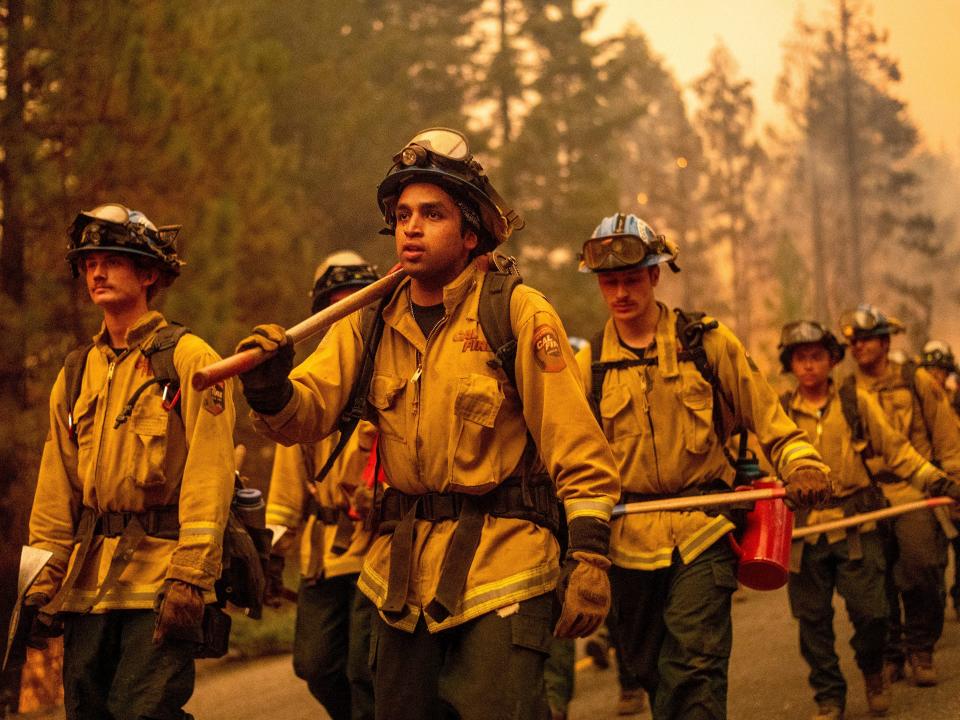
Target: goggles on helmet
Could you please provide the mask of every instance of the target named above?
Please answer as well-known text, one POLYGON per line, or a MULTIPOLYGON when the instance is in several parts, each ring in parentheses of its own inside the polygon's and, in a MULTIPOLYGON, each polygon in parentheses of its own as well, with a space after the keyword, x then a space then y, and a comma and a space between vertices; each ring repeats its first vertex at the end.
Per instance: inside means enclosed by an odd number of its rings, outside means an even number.
POLYGON ((848 340, 896 334, 903 331, 903 325, 898 321, 885 315, 872 305, 863 304, 852 310, 844 312, 840 317, 839 326, 842 334, 848 340))
POLYGON ((801 320, 785 324, 782 329, 779 348, 784 348, 788 346, 809 343, 818 343, 823 341, 828 332, 823 326, 813 321, 801 320))
POLYGON ((956 363, 952 350, 948 344, 942 341, 934 340, 925 344, 922 351, 920 359, 920 365, 928 367, 938 367, 951 372, 956 371, 956 363))
POLYGON ((793 352, 796 346, 816 343, 825 347, 834 363, 839 363, 845 355, 845 346, 838 341, 835 335, 818 322, 806 320, 802 320, 789 323, 783 326, 778 346, 783 372, 791 372, 790 366, 793 352))
POLYGON ((465 196, 478 205, 479 216, 471 211, 468 221, 472 223, 476 217, 478 227, 489 233, 495 245, 504 241, 516 230, 522 229, 525 223, 518 213, 510 208, 489 181, 482 166, 470 153, 468 140, 463 134, 455 130, 437 127, 421 131, 398 153, 392 157, 393 165, 378 187, 377 201, 391 232, 394 225, 393 207, 404 183, 421 182, 437 184, 451 192, 452 196, 465 196))
POLYGON ((678 251, 677 246, 662 235, 656 235, 653 241, 649 242, 637 236, 625 234, 591 238, 585 242, 579 257, 582 271, 619 270, 634 266, 647 267, 667 261, 674 272, 678 271, 675 261, 678 251))
POLYGON ((363 287, 370 284, 378 279, 378 275, 375 269, 368 265, 357 265, 355 266, 331 266, 317 279, 310 294, 312 298, 312 312, 316 313, 326 305, 331 294, 340 289, 352 287, 363 287))
POLYGON ((183 262, 176 254, 175 241, 182 226, 176 225, 158 227, 141 212, 129 209, 120 204, 108 203, 78 214, 68 231, 69 240, 67 258, 73 267, 74 275, 78 274, 77 260, 82 253, 96 251, 116 252, 136 255, 156 260, 170 273, 178 275, 183 262))

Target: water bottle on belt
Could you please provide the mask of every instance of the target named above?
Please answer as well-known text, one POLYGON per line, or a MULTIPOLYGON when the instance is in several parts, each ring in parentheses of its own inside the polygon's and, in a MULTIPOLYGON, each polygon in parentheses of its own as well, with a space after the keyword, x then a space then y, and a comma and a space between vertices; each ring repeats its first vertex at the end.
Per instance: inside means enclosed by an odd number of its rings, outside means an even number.
POLYGON ((261 491, 255 488, 237 488, 234 493, 233 502, 233 508, 238 517, 248 528, 266 529, 266 516, 265 505, 261 491))

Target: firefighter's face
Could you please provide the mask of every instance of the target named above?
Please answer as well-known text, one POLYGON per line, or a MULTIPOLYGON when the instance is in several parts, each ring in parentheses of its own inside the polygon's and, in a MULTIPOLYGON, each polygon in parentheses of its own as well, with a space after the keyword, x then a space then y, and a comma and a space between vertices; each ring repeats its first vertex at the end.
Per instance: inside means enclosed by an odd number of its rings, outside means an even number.
POLYGON ((655 303, 654 289, 658 283, 660 275, 659 265, 647 268, 635 268, 619 271, 609 271, 597 273, 598 282, 602 296, 610 311, 611 315, 616 321, 627 322, 643 317, 655 303))
POLYGON ((441 287, 456 278, 466 266, 471 252, 478 244, 477 234, 471 230, 461 233, 462 218, 460 210, 450 195, 437 185, 423 183, 415 183, 405 187, 397 202, 395 236, 398 258, 404 270, 417 281, 436 287, 441 287))
POLYGON ((155 270, 145 270, 137 267, 132 258, 121 253, 109 252, 88 252, 83 255, 82 264, 88 292, 94 304, 113 312, 121 311, 146 301, 149 286, 157 281, 159 273, 155 270))
POLYGON ((801 387, 809 389, 817 389, 823 386, 829 378, 833 363, 829 351, 820 343, 808 343, 797 346, 793 351, 791 357, 791 370, 801 387))

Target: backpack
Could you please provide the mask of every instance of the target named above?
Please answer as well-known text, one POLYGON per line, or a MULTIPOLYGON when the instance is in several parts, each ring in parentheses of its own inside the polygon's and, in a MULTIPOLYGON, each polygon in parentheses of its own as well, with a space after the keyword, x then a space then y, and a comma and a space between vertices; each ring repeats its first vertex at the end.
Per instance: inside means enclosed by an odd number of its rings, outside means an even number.
MULTIPOLYGON (((215 584, 216 597, 222 603, 229 601, 236 606, 247 609, 250 617, 259 618, 261 613, 265 586, 265 563, 269 562, 270 539, 268 531, 262 528, 249 527, 231 502, 231 508, 224 531, 222 555, 222 574, 215 584)), ((160 328, 146 347, 141 348, 142 354, 147 358, 154 376, 137 387, 116 419, 113 428, 117 429, 128 420, 137 401, 150 386, 158 384, 163 387, 164 409, 175 410, 182 421, 180 397, 180 378, 173 361, 174 353, 179 340, 191 330, 179 324, 172 323, 160 328)), ((72 441, 76 442, 73 411, 80 394, 83 375, 88 354, 94 343, 87 343, 69 352, 64 361, 65 384, 68 413, 68 429, 72 441)), ((234 492, 243 487, 237 475, 234 492)))
MULTIPOLYGON (((485 273, 479 299, 478 320, 494 358, 488 361, 489 366, 503 370, 512 384, 516 386, 515 367, 517 343, 510 320, 510 304, 513 292, 522 281, 515 258, 493 252, 490 256, 493 267, 485 273)), ((329 473, 366 411, 367 397, 372 379, 376 354, 385 326, 382 313, 393 297, 392 292, 375 305, 369 305, 361 310, 361 336, 364 340, 359 373, 344 410, 338 420, 339 439, 327 460, 313 478, 313 484, 320 484, 329 473)))
MULTIPOLYGON (((723 391, 722 386, 706 354, 703 343, 705 333, 718 327, 717 320, 704 321, 706 314, 702 312, 687 312, 676 308, 676 335, 681 347, 677 352, 677 362, 692 362, 702 376, 711 386, 713 398, 713 428, 728 462, 737 472, 736 485, 749 482, 743 475, 744 469, 756 462, 747 446, 748 435, 745 429, 739 429, 738 455, 734 459, 726 445, 727 434, 724 429, 721 402, 735 415, 734 407, 723 391)), ((637 366, 652 366, 658 363, 657 357, 641 358, 630 360, 600 361, 603 333, 602 328, 591 340, 591 404, 598 422, 601 422, 600 404, 604 379, 608 370, 637 366)), ((734 429, 730 435, 738 431, 734 429)))

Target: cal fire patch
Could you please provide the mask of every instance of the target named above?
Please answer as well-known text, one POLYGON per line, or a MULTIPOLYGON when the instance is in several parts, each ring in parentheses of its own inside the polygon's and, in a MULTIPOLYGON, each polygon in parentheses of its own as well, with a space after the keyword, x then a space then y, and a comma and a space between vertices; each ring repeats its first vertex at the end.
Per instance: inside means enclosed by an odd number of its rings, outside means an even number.
POLYGON ((202 405, 204 409, 213 415, 218 415, 224 411, 225 407, 225 388, 224 383, 220 382, 212 386, 205 392, 202 405))
POLYGON ((565 362, 561 350, 558 333, 552 326, 544 324, 537 327, 534 332, 533 339, 534 356, 541 370, 545 372, 559 372, 565 368, 565 362))

